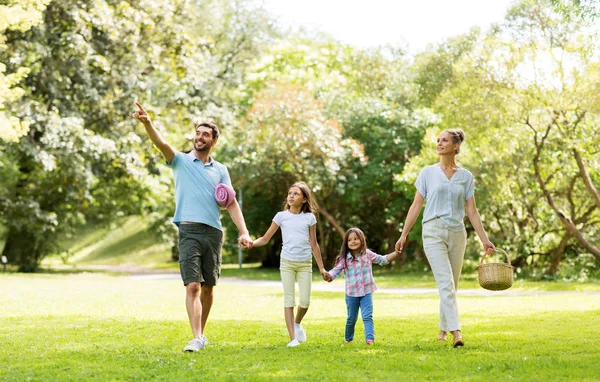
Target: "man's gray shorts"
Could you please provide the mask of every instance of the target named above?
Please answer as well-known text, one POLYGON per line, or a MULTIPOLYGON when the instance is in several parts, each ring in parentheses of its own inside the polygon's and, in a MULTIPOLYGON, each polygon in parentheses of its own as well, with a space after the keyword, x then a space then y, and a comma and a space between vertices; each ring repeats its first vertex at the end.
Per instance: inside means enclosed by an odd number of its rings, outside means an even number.
POLYGON ((192 282, 198 282, 202 285, 215 286, 220 275, 222 259, 221 251, 223 242, 223 232, 220 230, 205 224, 199 223, 192 224, 179 224, 179 255, 180 271, 184 286, 192 282))

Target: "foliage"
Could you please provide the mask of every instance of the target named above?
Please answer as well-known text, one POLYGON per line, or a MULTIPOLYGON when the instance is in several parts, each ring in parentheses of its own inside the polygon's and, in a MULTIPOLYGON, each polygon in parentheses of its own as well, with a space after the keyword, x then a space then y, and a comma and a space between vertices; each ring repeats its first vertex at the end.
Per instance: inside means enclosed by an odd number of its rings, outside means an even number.
POLYGON ((399 227, 412 201, 413 192, 409 189, 394 187, 393 175, 401 172, 408 159, 418 153, 421 147, 421 139, 426 129, 436 122, 436 117, 429 109, 418 106, 416 88, 413 83, 407 59, 402 52, 376 51, 372 52, 356 51, 349 60, 353 69, 348 74, 343 88, 327 94, 328 111, 336 116, 345 127, 346 134, 362 143, 367 160, 365 164, 353 162, 341 177, 335 194, 330 200, 346 227, 359 226, 367 236, 370 247, 381 253, 390 252, 399 236, 399 227))
POLYGON ((230 149, 236 150, 228 155, 233 158, 239 186, 246 190, 251 208, 253 204, 253 197, 259 193, 271 198, 271 207, 278 206, 274 201, 284 200, 289 186, 296 181, 304 181, 310 186, 319 202, 331 194, 336 186, 338 174, 347 166, 347 162, 355 158, 360 161, 362 157, 362 151, 355 141, 344 139, 342 129, 334 119, 327 119, 323 114, 321 102, 317 101, 307 89, 297 85, 272 83, 260 91, 242 123, 237 127, 230 139, 230 149))
POLYGON ((600 16, 600 3, 596 0, 550 0, 551 4, 555 7, 556 11, 562 14, 567 20, 582 19, 588 21, 593 20, 600 16))
MULTIPOLYGON (((109 221, 118 216, 134 213, 169 210, 172 200, 165 188, 172 183, 170 177, 153 180, 151 174, 160 175, 155 163, 162 161, 156 150, 148 152, 149 140, 142 134, 141 140, 132 128, 135 124, 129 117, 133 101, 140 100, 150 107, 160 125, 170 126, 168 137, 176 147, 187 145, 182 129, 195 117, 227 122, 233 118, 227 106, 228 89, 239 85, 239 73, 232 76, 214 76, 218 71, 227 72, 241 67, 237 64, 222 68, 223 63, 213 52, 223 55, 227 48, 223 46, 232 34, 211 37, 209 25, 202 35, 196 26, 206 16, 238 12, 235 7, 224 1, 207 2, 200 5, 183 0, 161 0, 126 2, 101 1, 89 4, 73 0, 58 0, 51 3, 45 11, 42 24, 28 31, 9 31, 6 35, 7 50, 2 53, 2 62, 6 62, 11 70, 21 67, 31 68, 23 83, 26 93, 12 109, 18 118, 32 126, 29 134, 16 142, 7 144, 2 159, 2 177, 7 179, 0 217, 8 227, 7 241, 3 254, 26 271, 35 270, 40 259, 52 250, 58 233, 71 232, 75 225, 88 221, 109 221)), ((257 38, 244 44, 236 44, 237 53, 257 50, 260 42, 257 38)), ((254 25, 264 25, 260 17, 254 25)))
MULTIPOLYGON (((11 104, 18 100, 25 92, 22 88, 17 86, 19 82, 23 80, 29 72, 29 68, 24 66, 16 67, 13 71, 6 74, 6 65, 0 61, 0 141, 14 142, 27 133, 29 126, 27 121, 22 121, 11 112, 11 104)), ((5 32, 9 30, 25 32, 41 22, 43 12, 45 8, 51 0, 23 0, 17 1, 11 0, 0 5, 0 53, 7 49, 5 32)))
MULTIPOLYGON (((504 25, 478 37, 478 41, 468 53, 453 63, 451 82, 438 96, 434 109, 443 117, 439 129, 459 127, 467 131, 467 141, 461 149, 462 162, 477 178, 477 194, 485 224, 495 244, 513 254, 513 263, 519 267, 536 266, 554 274, 565 251, 586 252, 585 241, 592 247, 599 230, 599 212, 586 188, 573 153, 580 152, 597 185, 598 150, 592 142, 598 119, 598 49, 593 43, 595 36, 585 23, 567 21, 546 4, 533 1, 523 1, 510 10, 504 25), (562 220, 560 210, 577 226, 577 232, 586 237, 582 240, 571 239, 576 236, 562 220)), ((401 179, 407 182, 414 178, 419 168, 432 157, 423 153, 413 160, 401 179)), ((430 131, 428 140, 436 133, 430 131)))
MULTIPOLYGON (((299 103, 313 103, 305 100, 313 98, 319 102, 320 113, 342 127, 342 139, 358 142, 364 154, 341 157, 334 155, 340 162, 327 179, 321 176, 310 179, 311 185, 316 191, 322 213, 319 235, 326 263, 332 261, 339 247, 341 235, 349 226, 360 226, 369 237, 369 245, 379 251, 387 250, 398 234, 397 229, 402 211, 408 210, 409 202, 403 191, 393 188, 393 174, 401 169, 406 159, 418 151, 423 131, 435 117, 425 109, 416 107, 415 90, 411 83, 408 60, 401 51, 384 49, 365 51, 348 46, 329 39, 310 39, 300 36, 292 36, 273 47, 258 63, 250 83, 254 91, 240 101, 251 106, 247 119, 257 120, 253 104, 268 89, 274 87, 302 88, 309 96, 297 97, 299 103), (371 219, 373 211, 379 211, 378 219, 371 219)), ((251 187, 270 194, 271 209, 278 207, 274 200, 280 201, 282 193, 270 192, 274 184, 281 184, 281 180, 303 179, 301 171, 298 177, 284 178, 267 175, 260 165, 260 187, 251 187)), ((255 145, 257 152, 268 151, 271 156, 281 155, 280 161, 300 161, 290 154, 288 145, 278 143, 276 138, 275 142, 270 142, 277 150, 263 149, 264 143, 255 145)), ((271 123, 271 132, 285 128, 285 117, 271 123)), ((311 164, 313 171, 325 171, 329 166, 325 162, 311 164)), ((252 198, 263 199, 261 195, 252 194, 252 198)), ((267 128, 263 120, 260 128, 267 128)), ((266 230, 265 222, 259 225, 266 230)), ((278 188, 286 189, 288 183, 278 188)), ((242 173, 251 174, 246 168, 242 173)), ((243 141, 247 133, 242 131, 243 141)), ((303 109, 307 105, 297 105, 303 109)), ((252 131, 245 126, 244 131, 252 131)))
MULTIPOLYGON (((170 221, 174 210, 171 172, 161 165, 163 158, 129 116, 134 101, 141 100, 168 141, 179 150, 187 150, 193 125, 202 120, 215 121, 223 130, 213 157, 229 167, 235 188, 244 196, 244 214, 254 236, 264 233, 281 204, 288 186, 299 179, 309 183, 320 205, 318 236, 327 265, 337 253, 343 232, 352 225, 364 229, 370 248, 384 254, 393 244, 415 193, 413 183, 419 168, 436 160, 431 141, 442 128, 462 127, 468 134, 459 160, 476 176, 478 205, 493 241, 510 253, 518 270, 534 276, 544 273, 549 277, 586 277, 591 255, 600 258, 600 166, 595 132, 600 121, 600 52, 598 48, 598 1, 523 0, 514 4, 503 22, 484 32, 476 28, 412 58, 397 48, 358 49, 318 34, 282 34, 275 18, 251 0, 215 0, 192 2, 185 0, 86 1, 74 0, 5 1, 0 7, 0 187, 0 221, 6 241, 3 253, 22 270, 33 271, 47 253, 64 252, 56 238, 70 238, 83 224, 115 224, 121 216, 142 215, 156 237, 176 249, 176 231, 170 221), (559 264, 565 263, 565 275, 560 275, 559 264)), ((408 239, 408 269, 422 269, 424 261, 418 224, 408 239)), ((275 266, 281 238, 276 236, 272 247, 255 250, 248 257, 275 266)), ((234 226, 225 213, 226 253, 234 252, 234 226)), ((480 247, 469 226, 469 262, 477 257, 480 247)))

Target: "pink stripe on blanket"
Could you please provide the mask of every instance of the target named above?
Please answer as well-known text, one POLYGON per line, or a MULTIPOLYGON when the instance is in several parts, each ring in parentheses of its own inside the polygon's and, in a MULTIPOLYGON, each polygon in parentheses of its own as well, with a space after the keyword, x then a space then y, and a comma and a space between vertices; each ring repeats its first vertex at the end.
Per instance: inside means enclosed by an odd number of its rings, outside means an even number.
POLYGON ((233 188, 225 184, 221 183, 216 186, 214 196, 217 203, 221 208, 228 208, 232 204, 235 199, 236 192, 233 188))

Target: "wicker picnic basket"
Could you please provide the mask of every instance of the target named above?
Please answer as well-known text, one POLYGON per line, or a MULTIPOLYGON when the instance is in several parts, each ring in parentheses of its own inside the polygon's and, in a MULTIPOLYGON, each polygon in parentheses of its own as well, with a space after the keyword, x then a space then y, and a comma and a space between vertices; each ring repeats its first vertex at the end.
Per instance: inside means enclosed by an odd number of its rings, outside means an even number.
POLYGON ((484 264, 484 259, 490 254, 486 253, 481 258, 480 265, 476 268, 478 272, 479 285, 485 289, 496 291, 508 289, 512 286, 513 280, 513 271, 514 267, 510 264, 510 259, 508 254, 503 250, 498 248, 495 250, 503 252, 506 258, 506 263, 488 263, 484 264))

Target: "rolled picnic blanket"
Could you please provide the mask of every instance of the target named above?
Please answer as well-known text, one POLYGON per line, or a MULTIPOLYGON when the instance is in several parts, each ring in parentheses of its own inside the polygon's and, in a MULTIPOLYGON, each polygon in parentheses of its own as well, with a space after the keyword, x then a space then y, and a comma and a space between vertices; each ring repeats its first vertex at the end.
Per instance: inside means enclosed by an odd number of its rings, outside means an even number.
POLYGON ((236 193, 234 189, 226 184, 221 183, 216 186, 214 196, 217 203, 221 208, 228 208, 235 199, 236 193))

